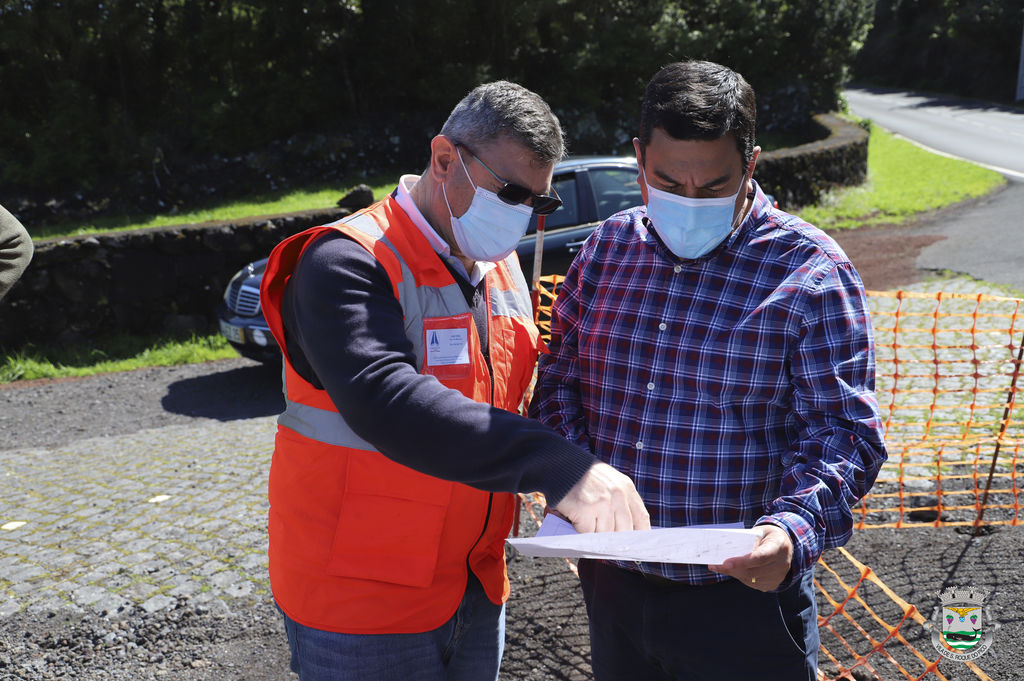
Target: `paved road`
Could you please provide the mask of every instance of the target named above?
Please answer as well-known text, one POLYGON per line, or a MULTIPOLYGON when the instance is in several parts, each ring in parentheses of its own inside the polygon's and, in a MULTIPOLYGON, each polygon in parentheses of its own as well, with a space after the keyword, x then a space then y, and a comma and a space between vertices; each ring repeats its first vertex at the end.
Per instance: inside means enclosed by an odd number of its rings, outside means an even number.
POLYGON ((1024 109, 1018 109, 977 101, 899 91, 859 88, 850 88, 844 92, 851 109, 858 116, 869 118, 882 127, 936 150, 992 167, 1024 181, 1024 109))
POLYGON ((929 148, 994 168, 1007 178, 1009 184, 1001 191, 922 223, 914 233, 941 236, 939 240, 922 250, 916 264, 918 268, 964 273, 978 279, 1009 287, 1018 295, 1024 294, 1024 141, 1024 111, 966 100, 909 93, 867 89, 849 89, 845 93, 853 113, 873 120, 878 125, 929 148))
POLYGON ((916 266, 925 269, 964 273, 981 280, 1011 288, 1005 292, 1017 296, 1024 296, 1024 181, 1011 179, 1004 189, 975 203, 945 211, 941 217, 925 221, 916 229, 917 233, 938 235, 943 238, 924 248, 917 259, 916 266))

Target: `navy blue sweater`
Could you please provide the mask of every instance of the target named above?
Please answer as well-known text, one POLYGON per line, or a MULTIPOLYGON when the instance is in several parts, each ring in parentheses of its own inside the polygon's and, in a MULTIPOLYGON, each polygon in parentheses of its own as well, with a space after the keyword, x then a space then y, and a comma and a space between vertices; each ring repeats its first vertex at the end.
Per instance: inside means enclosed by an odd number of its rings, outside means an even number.
MULTIPOLYGON (((472 400, 417 371, 412 344, 405 335, 403 313, 386 272, 366 249, 341 234, 328 234, 310 245, 302 256, 284 292, 281 310, 287 349, 295 370, 314 386, 324 388, 351 428, 391 460, 432 476, 464 483, 488 491, 521 492, 541 491, 554 506, 597 459, 540 423, 472 400)), ((455 275, 472 307, 474 288, 460 275, 455 275)))

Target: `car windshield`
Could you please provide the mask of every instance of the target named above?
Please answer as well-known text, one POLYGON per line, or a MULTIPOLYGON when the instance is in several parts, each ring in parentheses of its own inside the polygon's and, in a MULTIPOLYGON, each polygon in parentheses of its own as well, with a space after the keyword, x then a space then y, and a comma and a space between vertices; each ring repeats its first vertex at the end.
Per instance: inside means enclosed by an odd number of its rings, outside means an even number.
POLYGON ((615 168, 593 169, 589 174, 594 193, 597 200, 598 217, 602 220, 622 210, 638 205, 642 202, 642 196, 637 181, 637 170, 615 168))

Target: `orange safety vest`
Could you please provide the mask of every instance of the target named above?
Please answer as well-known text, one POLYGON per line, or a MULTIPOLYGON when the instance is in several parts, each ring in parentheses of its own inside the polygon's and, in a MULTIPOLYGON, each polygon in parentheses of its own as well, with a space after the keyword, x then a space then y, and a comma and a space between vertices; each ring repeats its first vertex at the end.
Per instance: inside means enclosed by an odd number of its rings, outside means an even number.
POLYGON ((284 354, 286 409, 279 421, 269 483, 269 570, 275 602, 295 621, 317 629, 358 634, 423 632, 439 627, 455 613, 466 587, 467 569, 473 569, 492 603, 503 603, 509 592, 503 546, 512 524, 515 505, 512 493, 491 494, 465 485, 431 477, 391 461, 351 430, 325 391, 314 387, 295 372, 287 353, 280 310, 285 285, 304 251, 317 237, 337 229, 367 249, 386 270, 405 317, 406 332, 415 349, 418 369, 474 400, 518 412, 542 343, 533 321, 527 287, 514 253, 485 276, 491 379, 471 311, 460 288, 417 227, 391 196, 364 210, 335 223, 310 229, 281 242, 272 252, 262 281, 261 300, 266 320, 284 354), (455 333, 469 338, 469 362, 428 366, 430 343, 455 333))

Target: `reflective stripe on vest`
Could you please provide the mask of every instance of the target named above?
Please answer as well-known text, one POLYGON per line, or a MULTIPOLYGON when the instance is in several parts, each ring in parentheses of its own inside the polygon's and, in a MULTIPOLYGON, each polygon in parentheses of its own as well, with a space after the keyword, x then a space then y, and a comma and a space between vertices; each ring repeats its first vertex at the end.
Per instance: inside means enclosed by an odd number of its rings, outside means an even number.
POLYGON ((290 429, 310 439, 330 445, 362 450, 375 450, 374 446, 354 433, 340 413, 317 408, 286 399, 286 410, 278 418, 279 425, 290 429))
POLYGON ((525 299, 517 289, 503 290, 492 287, 489 297, 492 315, 499 316, 518 317, 532 319, 531 304, 528 299, 525 299))

